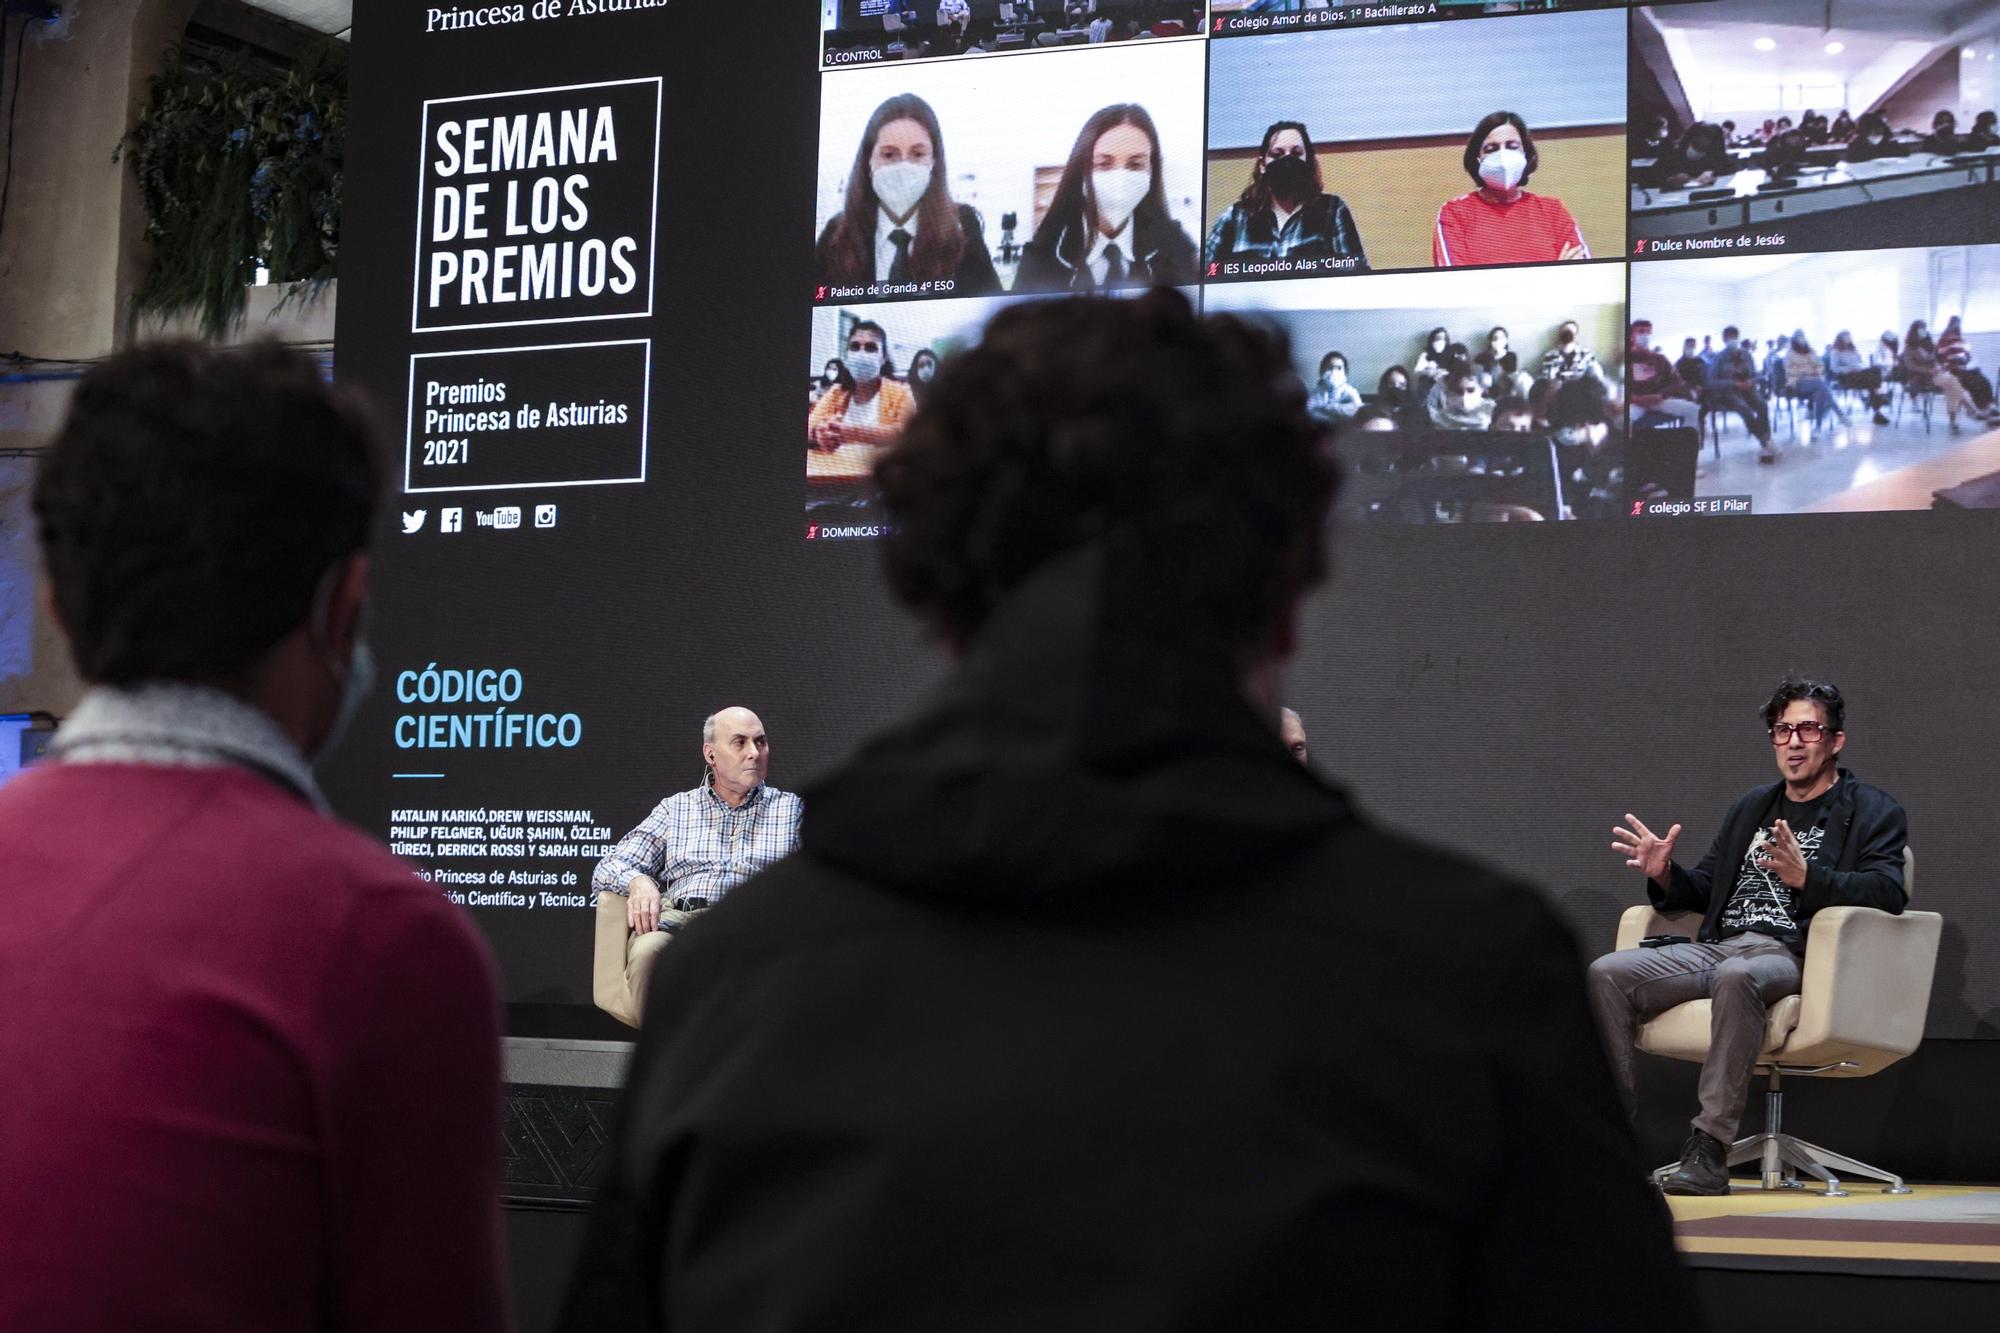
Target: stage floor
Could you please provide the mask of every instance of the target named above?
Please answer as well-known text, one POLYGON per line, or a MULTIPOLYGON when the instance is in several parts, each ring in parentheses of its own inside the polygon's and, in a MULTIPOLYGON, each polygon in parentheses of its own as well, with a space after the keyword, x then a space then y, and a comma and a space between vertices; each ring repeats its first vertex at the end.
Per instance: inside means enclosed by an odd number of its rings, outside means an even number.
POLYGON ((1765 1192, 1741 1178, 1726 1198, 1668 1197, 1678 1247, 1691 1266, 1883 1275, 1931 1276, 2000 1281, 2000 1186, 1915 1185, 1909 1195, 1891 1196, 1863 1183, 1849 1182, 1850 1195, 1828 1199, 1812 1191, 1765 1192))

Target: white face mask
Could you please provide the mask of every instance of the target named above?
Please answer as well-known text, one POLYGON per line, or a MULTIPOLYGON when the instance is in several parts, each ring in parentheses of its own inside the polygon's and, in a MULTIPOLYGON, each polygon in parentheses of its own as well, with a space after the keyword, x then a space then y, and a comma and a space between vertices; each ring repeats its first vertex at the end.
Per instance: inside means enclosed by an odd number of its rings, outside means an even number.
POLYGON ((328 734, 312 757, 314 762, 336 750, 371 693, 376 680, 377 667, 371 646, 366 639, 357 634, 353 650, 342 683, 342 692, 333 723, 328 734))
POLYGON ((1514 189, 1525 174, 1527 166, 1526 154, 1520 149, 1507 147, 1488 154, 1481 160, 1479 168, 1481 179, 1495 189, 1505 191, 1514 189))
POLYGON ((1332 367, 1323 372, 1323 378, 1327 384, 1338 387, 1347 383, 1347 374, 1345 370, 1337 367, 1332 367))
POLYGON ((882 367, 882 357, 879 352, 850 350, 845 357, 845 363, 850 373, 858 383, 872 382, 880 378, 882 367))
POLYGON ((1119 231, 1151 189, 1151 171, 1115 168, 1094 171, 1091 178, 1091 190, 1101 227, 1107 234, 1119 231))
POLYGON ((905 161, 873 167, 871 174, 872 184, 878 200, 891 215, 898 218, 908 216, 927 190, 932 177, 932 165, 928 162, 905 161))
MULTIPOLYGON (((329 731, 309 757, 314 764, 337 748, 374 688, 377 668, 372 649, 358 624, 346 663, 330 657, 327 662, 328 671, 340 685, 341 693, 329 731)), ((314 598, 312 620, 324 624, 333 593, 348 567, 344 561, 331 567, 323 577, 314 598)), ((315 630, 316 637, 325 637, 322 631, 315 630)))

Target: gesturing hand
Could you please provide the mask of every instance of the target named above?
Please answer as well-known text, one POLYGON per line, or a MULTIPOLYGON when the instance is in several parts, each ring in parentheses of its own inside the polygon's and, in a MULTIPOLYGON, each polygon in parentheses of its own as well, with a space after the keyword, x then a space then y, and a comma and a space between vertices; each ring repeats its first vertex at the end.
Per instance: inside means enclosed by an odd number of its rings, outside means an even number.
POLYGON ((1795 890, 1803 887, 1807 868, 1803 853, 1787 822, 1779 818, 1775 823, 1757 862, 1761 867, 1772 872, 1786 885, 1795 890))
POLYGON ((1673 849, 1682 829, 1679 823, 1674 824, 1663 837, 1656 834, 1634 815, 1627 812, 1624 825, 1614 827, 1612 849, 1625 856, 1628 867, 1641 870, 1648 878, 1664 883, 1667 877, 1673 849))

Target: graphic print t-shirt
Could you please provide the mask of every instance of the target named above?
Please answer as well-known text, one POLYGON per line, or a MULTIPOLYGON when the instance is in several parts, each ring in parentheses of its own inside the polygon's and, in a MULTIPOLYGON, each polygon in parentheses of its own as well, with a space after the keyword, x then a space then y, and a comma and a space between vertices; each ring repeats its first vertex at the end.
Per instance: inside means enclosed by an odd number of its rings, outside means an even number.
POLYGON ((1803 945, 1795 914, 1797 891, 1783 883, 1774 872, 1757 863, 1773 836, 1773 824, 1781 818, 1789 825, 1808 865, 1813 864, 1824 841, 1825 829, 1818 818, 1832 790, 1809 802, 1795 803, 1781 794, 1771 810, 1769 821, 1756 831, 1740 867, 1733 893, 1719 920, 1719 934, 1723 939, 1751 931, 1777 937, 1796 949, 1803 945))

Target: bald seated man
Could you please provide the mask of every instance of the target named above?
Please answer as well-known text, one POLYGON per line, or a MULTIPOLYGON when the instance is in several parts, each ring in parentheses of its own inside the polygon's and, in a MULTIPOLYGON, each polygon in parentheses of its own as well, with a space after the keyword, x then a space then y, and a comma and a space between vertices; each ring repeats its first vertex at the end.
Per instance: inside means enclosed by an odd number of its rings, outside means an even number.
POLYGON ((651 963, 674 934, 748 878, 792 853, 797 848, 803 806, 799 796, 767 785, 770 745, 762 720, 746 707, 729 707, 708 716, 702 726, 703 781, 699 787, 667 797, 598 864, 591 879, 594 890, 628 897, 628 924, 636 936, 628 960, 628 973, 642 1014, 651 963))
POLYGON ((1281 738, 1288 751, 1300 765, 1309 765, 1307 738, 1300 715, 1290 707, 1282 707, 1280 728, 1281 738))

